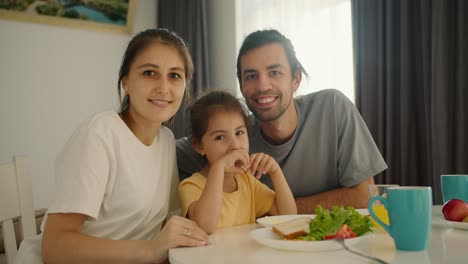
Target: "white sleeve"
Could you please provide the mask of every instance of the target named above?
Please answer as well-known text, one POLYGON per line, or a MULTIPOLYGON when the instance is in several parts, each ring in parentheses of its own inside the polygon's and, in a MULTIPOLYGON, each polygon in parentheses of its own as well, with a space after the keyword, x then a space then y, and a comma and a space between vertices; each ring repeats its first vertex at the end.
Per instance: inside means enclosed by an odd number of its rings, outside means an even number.
MULTIPOLYGON (((181 215, 181 210, 180 199, 178 191, 179 179, 179 175, 177 165, 176 154, 174 150, 173 157, 173 163, 171 177, 172 177, 171 182, 169 202, 169 208, 168 213, 167 220, 173 215, 181 215)), ((175 147, 174 145, 174 149, 175 151, 175 147)))
POLYGON ((97 218, 102 204, 109 178, 111 151, 105 143, 106 139, 98 134, 88 123, 77 130, 69 140, 60 154, 55 163, 55 176, 56 182, 54 199, 48 211, 50 213, 79 213, 87 215, 93 220, 97 218))

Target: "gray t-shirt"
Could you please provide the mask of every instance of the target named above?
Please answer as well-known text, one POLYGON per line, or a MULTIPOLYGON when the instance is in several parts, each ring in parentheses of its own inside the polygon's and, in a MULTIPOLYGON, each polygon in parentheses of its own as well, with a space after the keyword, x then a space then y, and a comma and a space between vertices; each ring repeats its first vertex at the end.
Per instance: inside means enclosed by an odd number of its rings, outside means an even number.
MULTIPOLYGON (((272 145, 263 140, 258 122, 254 121, 249 131, 250 153, 263 152, 269 154, 278 162, 295 197, 309 196, 341 187, 351 187, 385 170, 387 166, 374 142, 368 129, 359 113, 352 103, 340 92, 336 90, 324 90, 295 98, 295 104, 298 114, 298 126, 292 138, 283 144, 279 145, 272 145)), ((201 156, 193 150, 190 140, 185 137, 176 141, 178 167, 181 180, 202 169, 204 162, 201 156)), ((261 180, 272 188, 271 180, 268 176, 263 176, 261 180)))

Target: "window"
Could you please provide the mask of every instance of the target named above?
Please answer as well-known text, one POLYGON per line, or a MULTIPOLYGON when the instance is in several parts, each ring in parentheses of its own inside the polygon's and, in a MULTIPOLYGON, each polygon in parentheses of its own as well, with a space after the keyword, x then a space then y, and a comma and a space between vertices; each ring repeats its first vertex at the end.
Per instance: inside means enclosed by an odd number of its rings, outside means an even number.
POLYGON ((303 78, 301 85, 298 90, 297 95, 301 95, 325 89, 332 88, 338 89, 354 102, 354 79, 352 37, 351 4, 349 0, 242 0, 238 10, 242 13, 238 22, 238 39, 242 40, 251 32, 261 29, 277 29, 292 41, 298 57, 311 78, 303 78))

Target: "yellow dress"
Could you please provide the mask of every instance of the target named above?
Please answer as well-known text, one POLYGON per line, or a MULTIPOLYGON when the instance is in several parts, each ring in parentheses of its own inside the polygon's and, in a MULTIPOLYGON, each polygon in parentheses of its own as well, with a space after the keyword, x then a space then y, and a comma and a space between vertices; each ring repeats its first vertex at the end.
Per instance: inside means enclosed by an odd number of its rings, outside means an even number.
MULTIPOLYGON (((265 215, 270 210, 276 193, 249 173, 244 174, 236 174, 235 177, 238 186, 237 190, 231 193, 223 193, 222 200, 222 209, 220 218, 218 222, 217 228, 220 228, 254 223, 257 218, 265 215)), ((199 200, 206 183, 206 177, 200 173, 194 173, 192 176, 182 181, 179 185, 179 194, 181 199, 182 209, 182 215, 186 216, 190 205, 194 202, 199 200)))

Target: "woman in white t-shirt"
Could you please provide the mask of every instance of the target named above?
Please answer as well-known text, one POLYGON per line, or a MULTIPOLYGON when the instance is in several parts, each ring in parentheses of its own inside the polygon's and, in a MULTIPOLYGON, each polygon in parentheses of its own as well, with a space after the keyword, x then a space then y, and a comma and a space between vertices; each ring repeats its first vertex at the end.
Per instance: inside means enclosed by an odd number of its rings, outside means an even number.
POLYGON ((59 155, 55 165, 56 189, 53 201, 49 209, 43 235, 23 241, 16 259, 17 263, 131 263, 158 263, 166 260, 169 249, 180 246, 202 246, 208 244, 208 236, 191 220, 177 216, 170 217, 179 206, 177 193, 178 179, 174 137, 170 130, 161 124, 172 119, 189 89, 193 71, 193 64, 185 42, 174 33, 164 29, 149 29, 138 34, 128 44, 119 73, 118 87, 119 97, 124 93, 119 113, 112 111, 97 114, 81 125, 70 138, 59 155))

